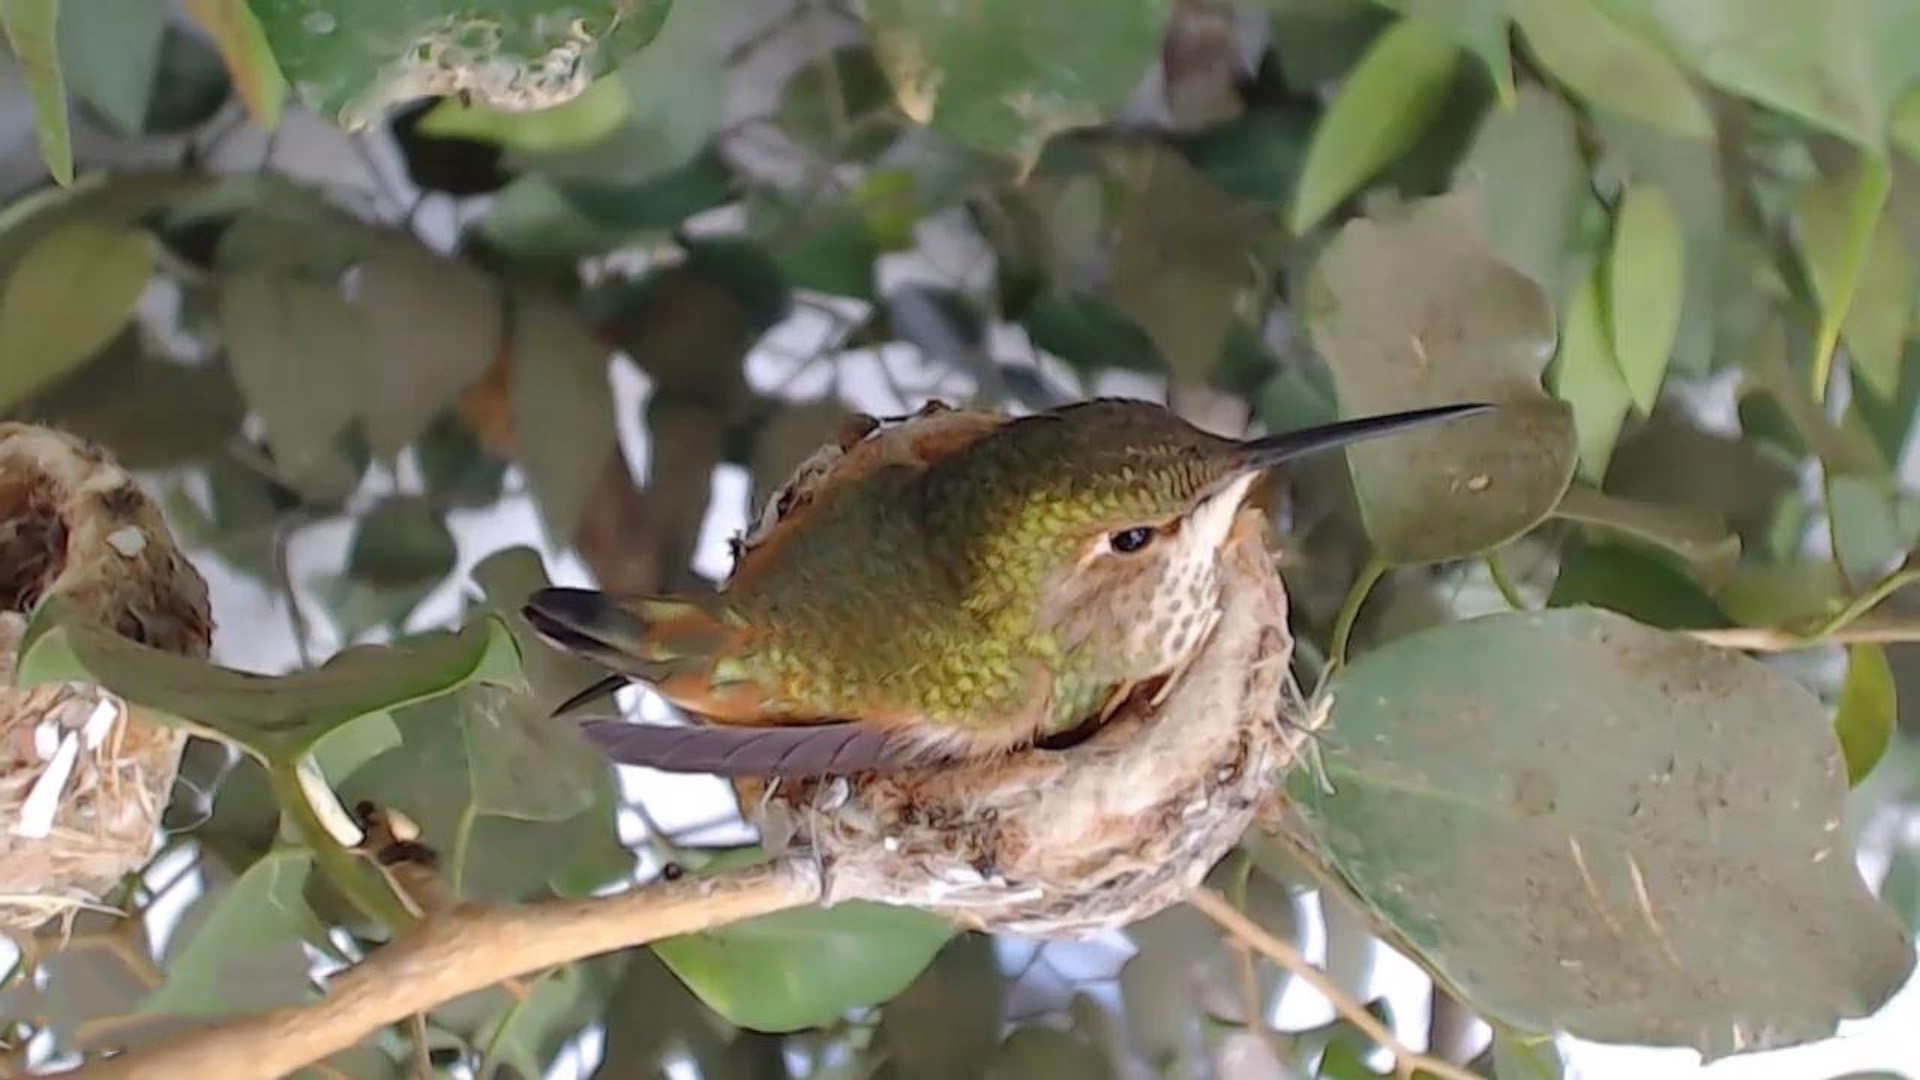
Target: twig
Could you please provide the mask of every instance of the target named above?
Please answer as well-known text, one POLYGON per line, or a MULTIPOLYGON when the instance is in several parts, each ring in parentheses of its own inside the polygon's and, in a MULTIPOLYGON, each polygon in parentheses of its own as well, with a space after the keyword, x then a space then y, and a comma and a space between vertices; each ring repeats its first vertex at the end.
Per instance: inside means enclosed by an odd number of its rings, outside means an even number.
POLYGON ((1825 635, 1811 636, 1779 628, 1749 628, 1697 629, 1686 632, 1695 639, 1716 647, 1761 652, 1784 652, 1830 645, 1863 644, 1891 644, 1920 642, 1920 624, 1912 621, 1862 621, 1825 635))
POLYGON ((1396 1074, 1406 1080, 1413 1080, 1420 1070, 1450 1080, 1484 1080, 1459 1066, 1414 1050, 1400 1041, 1382 1022, 1344 991, 1334 980, 1309 962, 1297 949, 1264 930, 1213 890, 1203 887, 1194 890, 1185 901, 1217 924, 1237 940, 1297 975, 1328 1000, 1337 1013, 1394 1056, 1396 1074))
POLYGON ((274 1080, 352 1046, 377 1029, 510 978, 579 959, 813 903, 821 896, 822 884, 809 859, 783 859, 706 877, 688 877, 606 897, 545 901, 518 907, 464 904, 436 915, 336 980, 322 1001, 241 1017, 155 1043, 66 1075, 78 1080, 165 1080, 185 1076, 216 1076, 231 1080, 274 1080))
POLYGON ((1276 1063, 1284 1063, 1287 1059, 1274 1035, 1260 990, 1254 951, 1247 943, 1236 938, 1231 943, 1232 950, 1236 955, 1239 984, 1246 1024, 1250 1032, 1263 1043, 1276 1063))

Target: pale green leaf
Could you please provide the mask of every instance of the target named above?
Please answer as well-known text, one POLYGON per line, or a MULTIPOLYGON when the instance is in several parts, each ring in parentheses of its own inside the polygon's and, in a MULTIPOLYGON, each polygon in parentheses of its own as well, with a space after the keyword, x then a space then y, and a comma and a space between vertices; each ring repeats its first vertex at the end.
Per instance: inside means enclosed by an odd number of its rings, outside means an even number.
POLYGON ((1908 845, 1895 852, 1880 886, 1879 895, 1903 920, 1911 932, 1920 933, 1920 850, 1908 845))
POLYGON ((1554 513, 1558 517, 1604 528, 1662 547, 1697 565, 1699 574, 1711 579, 1730 569, 1742 550, 1739 537, 1731 532, 1722 516, 1712 510, 1692 505, 1661 504, 1624 498, 1576 483, 1568 489, 1554 513))
POLYGON ((388 105, 428 94, 466 93, 481 103, 529 111, 561 104, 580 94, 593 79, 610 73, 623 58, 650 43, 665 21, 672 0, 583 0, 556 8, 552 0, 252 0, 248 4, 287 79, 305 103, 352 129, 372 123, 388 105))
MULTIPOLYGON (((269 131, 276 130, 283 109, 287 85, 273 47, 264 30, 257 9, 269 7, 269 2, 250 6, 247 0, 183 0, 184 11, 214 40, 229 75, 246 108, 249 119, 257 127, 269 131)), ((320 20, 331 17, 323 10, 316 13, 320 20)), ((276 7, 286 8, 286 3, 276 3, 276 7)))
POLYGON ((1458 402, 1491 402, 1498 412, 1351 448, 1346 454, 1368 533, 1382 556, 1400 565, 1457 558, 1501 545, 1548 516, 1573 476, 1576 453, 1569 410, 1544 392, 1539 379, 1553 339, 1553 315, 1538 285, 1488 252, 1472 193, 1461 192, 1412 204, 1391 216, 1348 222, 1323 253, 1306 295, 1306 314, 1314 342, 1332 370, 1342 416, 1353 417, 1458 402))
POLYGON ((1836 558, 1848 576, 1856 580, 1871 580, 1912 544, 1914 538, 1910 530, 1903 527, 1896 512, 1897 492, 1890 478, 1878 475, 1841 474, 1830 476, 1827 486, 1828 512, 1831 516, 1836 558))
POLYGON ((73 96, 86 102, 125 137, 142 134, 160 68, 161 51, 168 19, 167 6, 157 3, 122 4, 97 0, 79 0, 63 5, 57 30, 66 83, 73 96))
POLYGON ((366 392, 369 337, 363 313, 348 304, 335 285, 262 268, 237 273, 220 281, 217 300, 230 369, 248 404, 259 414, 277 465, 295 475, 325 459, 332 451, 335 438, 360 411, 366 392))
POLYGON ((1565 1074, 1565 1060, 1550 1036, 1522 1036, 1507 1030, 1496 1030, 1492 1047, 1494 1062, 1494 1080, 1560 1080, 1565 1074))
POLYGON ((0 0, 0 22, 12 52, 23 69, 31 97, 41 155, 50 174, 62 187, 73 183, 73 158, 66 89, 57 37, 61 0, 0 0))
POLYGON ((1683 72, 1658 47, 1613 20, 1589 0, 1512 0, 1515 18, 1527 40, 1550 72, 1589 103, 1673 134, 1693 138, 1707 138, 1713 133, 1712 121, 1703 102, 1683 72))
POLYGON ((1899 99, 1890 118, 1890 137, 1893 143, 1915 161, 1920 161, 1920 86, 1916 86, 1899 99))
POLYGON ((570 545, 591 493, 618 441, 608 380, 609 351, 574 310, 548 295, 523 290, 513 299, 511 406, 514 432, 525 471, 547 533, 554 545, 570 545))
POLYGON ((611 73, 592 82, 583 92, 559 104, 534 110, 508 109, 476 101, 464 102, 458 98, 445 98, 420 119, 418 131, 439 138, 460 138, 493 143, 507 149, 533 153, 551 153, 590 146, 612 136, 631 115, 633 105, 623 81, 611 73))
POLYGON ((1834 728, 1846 761, 1849 784, 1856 786, 1870 773, 1891 744, 1897 716, 1895 681, 1885 650, 1878 644, 1853 644, 1848 647, 1848 667, 1834 721, 1834 728))
POLYGON ((1920 270, 1915 251, 1895 228, 1875 227, 1842 328, 1851 369, 1884 398, 1894 399, 1899 391, 1902 360, 1913 321, 1916 289, 1920 289, 1920 270))
POLYGON ((77 220, 56 226, 40 235, 15 263, 0 293, 0 410, 10 407, 82 364, 115 337, 126 324, 154 271, 155 255, 149 237, 135 229, 77 220))
POLYGON ((1473 54, 1485 65, 1502 105, 1511 105, 1516 97, 1509 47, 1509 8, 1514 0, 1380 0, 1385 6, 1395 9, 1408 17, 1425 21, 1453 37, 1460 47, 1473 54))
MULTIPOLYGON (((1814 384, 1816 396, 1823 393, 1834 349, 1848 320, 1875 246, 1875 233, 1888 231, 1878 228, 1892 179, 1886 160, 1862 157, 1849 173, 1828 177, 1807 186, 1795 201, 1797 232, 1801 254, 1821 305, 1814 384)), ((1885 319, 1884 312, 1872 312, 1862 327, 1877 347, 1885 319)), ((1876 374, 1884 373, 1885 367, 1876 367, 1876 374)))
POLYGON ((1491 253, 1532 279, 1550 298, 1564 296, 1576 214, 1586 199, 1589 184, 1588 169, 1580 153, 1574 112, 1557 94, 1531 82, 1520 87, 1513 107, 1490 109, 1454 175, 1454 188, 1471 190, 1478 199, 1491 253))
POLYGON ((896 104, 910 118, 967 146, 1031 162, 1054 133, 1102 122, 1123 105, 1159 55, 1171 0, 1054 0, 1041 5, 1022 0, 974 0, 961 6, 941 0, 870 0, 864 10, 876 57, 893 87, 896 104))
POLYGON ((1578 435, 1580 476, 1597 485, 1603 478, 1632 400, 1607 334, 1597 271, 1582 282, 1569 303, 1552 378, 1553 393, 1572 408, 1573 422, 1578 435))
POLYGON ((1685 261, 1684 236, 1673 203, 1659 186, 1638 183, 1628 188, 1616 213, 1613 243, 1607 266, 1606 308, 1613 352, 1635 406, 1644 415, 1653 411, 1670 361, 1683 310, 1685 261))
POLYGON ((213 1016, 262 1010, 307 999, 312 993, 302 941, 324 939, 325 931, 302 896, 312 867, 311 856, 304 849, 286 848, 269 852, 209 902, 214 905, 184 947, 172 949, 165 967, 165 982, 141 1004, 141 1011, 174 1015, 213 1016))
POLYGON ((1316 126, 1299 180, 1289 221, 1293 233, 1305 233, 1375 174, 1410 148, 1422 135, 1445 98, 1459 63, 1460 51, 1453 42, 1423 21, 1405 18, 1381 34, 1349 76, 1316 126))
POLYGON ((1710 1059, 1829 1037, 1838 1019, 1872 1015, 1909 978, 1915 962, 1912 940, 1861 880, 1848 832, 1846 767, 1821 703, 1793 679, 1751 658, 1594 609, 1566 608, 1477 618, 1400 638, 1363 655, 1334 677, 1322 780, 1303 768, 1287 780, 1307 837, 1375 911, 1488 1018, 1531 1031, 1562 1031, 1587 1040, 1698 1048, 1710 1059))
POLYGON ((410 238, 381 235, 361 264, 360 303, 371 339, 370 370, 363 407, 369 441, 376 456, 391 457, 423 433, 435 416, 484 374, 497 355, 505 327, 501 287, 473 264, 444 257, 410 238))

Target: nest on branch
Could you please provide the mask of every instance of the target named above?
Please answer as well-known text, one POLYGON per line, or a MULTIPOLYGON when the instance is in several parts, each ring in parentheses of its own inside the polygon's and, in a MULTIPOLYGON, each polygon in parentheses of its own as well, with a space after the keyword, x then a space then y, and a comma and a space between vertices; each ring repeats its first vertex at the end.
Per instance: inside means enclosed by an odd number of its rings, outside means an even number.
MULTIPOLYGON (((1167 687, 1144 686, 1107 722, 1069 748, 1026 750, 1003 759, 887 774, 735 785, 745 811, 769 847, 810 849, 822 873, 824 903, 860 898, 927 909, 968 928, 1050 938, 1083 938, 1142 919, 1183 899, 1246 831, 1314 725, 1288 669, 1292 649, 1286 596, 1267 548, 1261 514, 1245 510, 1223 554, 1225 582, 1219 620, 1191 663, 1167 687)), ((797 468, 742 543, 747 551, 778 533, 784 519, 829 486, 851 482, 883 463, 927 461, 1006 418, 999 414, 934 408, 894 426, 851 425, 797 468)))
POLYGON ((61 432, 27 424, 0 423, 0 929, 29 932, 48 920, 95 904, 149 856, 186 735, 153 722, 93 684, 59 683, 24 689, 14 686, 15 655, 31 613, 50 596, 63 596, 73 615, 152 646, 196 658, 208 655, 212 630, 206 582, 180 552, 157 507, 104 449, 61 432))

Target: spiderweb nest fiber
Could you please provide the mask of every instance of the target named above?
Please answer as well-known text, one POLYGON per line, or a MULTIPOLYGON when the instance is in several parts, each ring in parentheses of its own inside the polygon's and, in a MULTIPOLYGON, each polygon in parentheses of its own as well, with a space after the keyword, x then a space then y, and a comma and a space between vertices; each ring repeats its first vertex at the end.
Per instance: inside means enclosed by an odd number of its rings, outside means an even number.
MULTIPOLYGON (((1168 686, 1143 686, 1111 719, 1083 740, 1063 749, 1032 749, 998 760, 923 770, 775 783, 735 782, 744 809, 770 849, 810 849, 822 874, 824 903, 864 899, 928 909, 968 928, 1050 938, 1082 938, 1141 919, 1182 900, 1242 836, 1315 725, 1287 668, 1292 649, 1285 593, 1265 544, 1264 518, 1250 509, 1239 519, 1223 554, 1226 585, 1219 620, 1191 663, 1168 686)), ((893 426, 853 424, 796 468, 741 544, 746 552, 779 533, 781 521, 829 486, 853 481, 882 463, 924 461, 1007 418, 1000 414, 935 408, 893 426)))
POLYGON ((104 449, 61 432, 27 424, 0 423, 0 928, 25 932, 99 902, 123 875, 145 863, 177 769, 185 734, 155 723, 91 684, 51 683, 23 689, 13 685, 15 655, 31 614, 51 596, 62 596, 73 615, 158 648, 199 658, 208 654, 212 629, 206 582, 179 551, 156 506, 104 449))

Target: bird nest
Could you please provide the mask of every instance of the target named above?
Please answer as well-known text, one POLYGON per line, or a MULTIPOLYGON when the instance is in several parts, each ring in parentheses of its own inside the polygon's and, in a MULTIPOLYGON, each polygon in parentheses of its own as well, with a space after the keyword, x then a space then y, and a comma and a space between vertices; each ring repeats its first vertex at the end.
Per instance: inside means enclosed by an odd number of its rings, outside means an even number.
MULTIPOLYGON (((810 848, 822 872, 824 903, 863 899, 928 909, 968 928, 1050 938, 1082 938, 1136 921, 1182 900, 1245 832, 1314 724, 1290 675, 1286 596, 1265 543, 1263 518, 1245 510, 1223 553, 1225 580, 1220 616, 1194 660, 1168 685, 1143 687, 1109 720, 1070 747, 1028 750, 995 760, 893 773, 738 785, 744 808, 769 848, 810 848)), ((891 427, 852 426, 799 466, 742 543, 748 550, 779 531, 779 519, 828 486, 849 481, 881 463, 929 461, 941 448, 1004 419, 995 414, 936 409, 891 427)))
POLYGON ((206 656, 212 629, 205 582, 179 552, 156 506, 101 448, 60 432, 26 424, 0 423, 0 929, 29 932, 49 919, 97 904, 122 877, 146 861, 178 766, 185 735, 152 722, 97 686, 73 683, 14 686, 14 658, 30 615, 47 597, 61 595, 73 614, 145 643, 186 655, 206 656))

